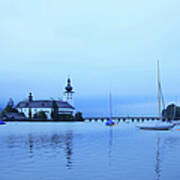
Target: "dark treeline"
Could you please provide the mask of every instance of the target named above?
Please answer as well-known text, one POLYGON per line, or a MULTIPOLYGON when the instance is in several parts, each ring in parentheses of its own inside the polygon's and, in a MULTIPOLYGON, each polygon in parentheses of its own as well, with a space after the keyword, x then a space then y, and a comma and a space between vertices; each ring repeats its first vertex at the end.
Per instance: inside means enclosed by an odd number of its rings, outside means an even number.
POLYGON ((180 107, 175 105, 176 104, 172 104, 168 105, 166 109, 164 109, 162 113, 163 117, 169 119, 173 120, 173 119, 177 120, 180 119, 180 107))

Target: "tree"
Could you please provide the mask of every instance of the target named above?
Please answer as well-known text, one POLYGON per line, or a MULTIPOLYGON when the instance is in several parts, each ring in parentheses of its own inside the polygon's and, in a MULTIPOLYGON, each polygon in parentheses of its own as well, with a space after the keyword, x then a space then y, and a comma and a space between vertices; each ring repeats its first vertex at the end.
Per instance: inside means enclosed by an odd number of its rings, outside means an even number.
POLYGON ((8 102, 8 105, 12 107, 13 109, 14 105, 14 102, 12 98, 10 98, 8 102))
POLYGON ((32 119, 32 110, 33 109, 29 108, 28 115, 29 115, 29 119, 32 119))
POLYGON ((162 111, 162 113, 163 117, 171 120, 174 118, 175 119, 180 119, 180 107, 179 107, 174 104, 170 104, 167 108, 162 111))
POLYGON ((52 111, 51 116, 53 120, 57 121, 58 119, 58 108, 57 104, 55 100, 53 100, 52 103, 52 111))
POLYGON ((34 114, 34 117, 33 118, 41 120, 47 120, 47 116, 45 112, 43 111, 39 111, 38 113, 34 114))
POLYGON ((75 117, 74 116, 75 121, 84 121, 84 119, 81 112, 76 112, 75 117))
POLYGON ((3 111, 1 112, 1 116, 3 116, 7 113, 14 112, 18 112, 17 109, 14 108, 14 102, 12 98, 10 98, 7 105, 3 111))

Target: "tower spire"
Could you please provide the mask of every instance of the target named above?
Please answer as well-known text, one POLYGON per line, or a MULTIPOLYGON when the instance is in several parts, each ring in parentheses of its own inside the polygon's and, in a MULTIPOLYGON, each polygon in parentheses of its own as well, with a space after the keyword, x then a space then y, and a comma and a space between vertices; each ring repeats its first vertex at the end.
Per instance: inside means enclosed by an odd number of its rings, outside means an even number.
POLYGON ((70 104, 72 105, 73 101, 73 97, 72 99, 73 93, 74 93, 73 88, 71 84, 71 80, 70 77, 68 77, 67 82, 67 84, 65 88, 64 96, 65 98, 64 97, 65 101, 66 101, 70 104))

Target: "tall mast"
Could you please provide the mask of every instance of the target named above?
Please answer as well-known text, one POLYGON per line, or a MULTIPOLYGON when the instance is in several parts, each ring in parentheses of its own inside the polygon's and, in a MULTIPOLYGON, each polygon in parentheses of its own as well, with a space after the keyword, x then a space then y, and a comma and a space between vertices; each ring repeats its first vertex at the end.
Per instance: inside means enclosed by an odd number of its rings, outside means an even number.
POLYGON ((158 59, 157 64, 158 78, 158 83, 157 81, 158 85, 158 106, 159 118, 161 118, 161 89, 160 76, 160 72, 159 61, 158 59))
POLYGON ((112 96, 110 91, 109 98, 109 103, 110 115, 110 120, 112 120, 112 96))

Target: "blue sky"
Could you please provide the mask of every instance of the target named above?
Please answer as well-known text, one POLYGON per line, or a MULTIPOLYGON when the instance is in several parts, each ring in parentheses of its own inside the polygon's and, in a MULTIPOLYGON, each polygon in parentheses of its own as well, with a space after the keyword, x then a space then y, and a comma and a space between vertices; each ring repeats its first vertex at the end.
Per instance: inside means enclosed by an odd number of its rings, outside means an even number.
POLYGON ((179 19, 180 15, 180 1, 176 0, 161 0, 157 1, 133 0, 101 0, 97 1, 93 0, 89 1, 77 0, 62 1, 58 0, 33 0, 29 1, 19 0, 8 0, 4 1, 0 0, 0 20, 1 24, 0 33, 0 71, 1 93, 0 104, 5 104, 9 97, 13 97, 16 102, 26 97, 28 92, 32 91, 37 99, 47 99, 51 97, 62 97, 63 90, 68 74, 71 77, 76 91, 75 98, 76 107, 81 110, 86 114, 102 114, 108 112, 108 94, 111 89, 113 96, 114 113, 119 114, 157 114, 156 96, 157 92, 156 81, 156 62, 159 58, 161 66, 161 76, 163 88, 167 103, 178 98, 180 90, 179 82, 180 78, 180 53, 179 49, 180 45, 180 23, 179 19))

